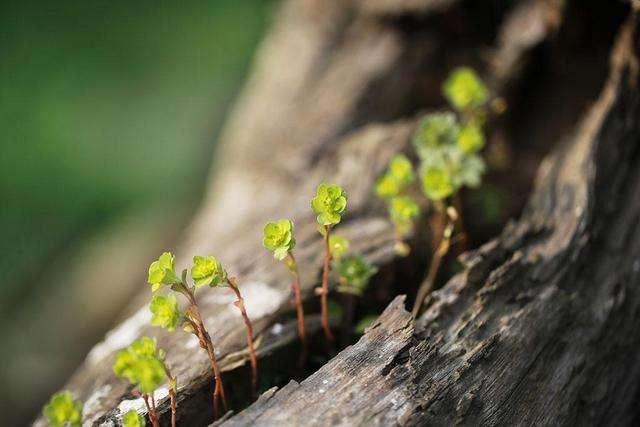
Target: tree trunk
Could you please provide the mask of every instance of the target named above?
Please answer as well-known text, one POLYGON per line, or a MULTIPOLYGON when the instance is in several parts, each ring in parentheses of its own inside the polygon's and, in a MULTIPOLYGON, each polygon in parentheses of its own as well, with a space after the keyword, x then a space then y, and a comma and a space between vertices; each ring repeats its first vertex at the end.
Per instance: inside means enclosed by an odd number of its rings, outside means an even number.
MULTIPOLYGON (((371 1, 291 0, 285 3, 257 59, 256 69, 225 129, 209 192, 178 253, 181 269, 193 254, 215 253, 238 280, 257 335, 257 351, 262 358, 297 338, 290 296, 290 275, 260 245, 263 222, 288 215, 296 222, 297 255, 305 300, 312 301, 321 266, 322 242, 307 206, 317 184, 327 179, 347 187, 350 211, 339 231, 359 250, 380 265, 377 288, 415 292, 425 269, 427 238, 422 230, 411 240, 414 247, 411 258, 399 261, 393 252, 394 236, 384 208, 371 194, 373 184, 395 152, 407 151, 420 111, 439 106, 439 83, 454 64, 469 64, 480 69, 495 93, 503 96, 512 110, 492 126, 491 143, 507 138, 515 147, 511 163, 501 173, 521 188, 533 172, 520 165, 535 163, 535 153, 562 137, 568 137, 540 167, 536 188, 520 221, 507 225, 500 237, 463 256, 464 270, 429 298, 427 312, 414 323, 398 297, 357 344, 347 348, 306 380, 264 394, 256 403, 225 422, 238 425, 415 424, 633 424, 637 415, 640 344, 637 282, 640 277, 640 167, 636 16, 621 25, 622 16, 630 14, 628 5, 585 6, 581 1, 523 0, 483 6, 486 13, 477 13, 478 2, 449 0, 371 1), (606 48, 619 32, 611 57, 611 71, 604 87, 606 48), (591 50, 576 54, 573 43, 588 34, 591 50), (574 129, 583 106, 597 98, 595 104, 574 129), (541 81, 540 74, 561 77, 541 81)), ((211 379, 206 356, 188 334, 169 333, 150 327, 147 306, 137 309, 93 349, 66 387, 86 403, 83 415, 88 424, 114 424, 131 407, 143 411, 143 403, 110 371, 115 352, 143 334, 156 337, 178 382, 178 425, 202 425, 211 421, 211 379)), ((243 322, 233 306, 234 294, 221 289, 201 293, 202 310, 233 395, 234 382, 245 381, 237 368, 247 362, 243 322)), ((169 420, 169 400, 164 389, 157 395, 162 422, 169 420)), ((318 318, 310 315, 309 332, 318 329, 318 318)))

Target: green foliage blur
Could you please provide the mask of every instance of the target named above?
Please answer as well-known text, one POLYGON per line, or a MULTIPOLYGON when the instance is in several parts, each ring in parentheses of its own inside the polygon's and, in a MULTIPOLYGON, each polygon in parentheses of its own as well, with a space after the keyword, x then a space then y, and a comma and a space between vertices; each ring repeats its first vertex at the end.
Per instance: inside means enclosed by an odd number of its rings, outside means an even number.
MULTIPOLYGON (((53 285, 46 274, 57 259, 81 245, 85 239, 127 213, 142 210, 157 212, 195 209, 204 188, 219 126, 249 67, 252 56, 275 2, 252 0, 179 1, 67 0, 27 0, 0 2, 0 175, 0 272, 0 318, 3 328, 22 328, 11 320, 25 303, 38 300, 38 292, 53 285)), ((20 405, 37 410, 22 394, 20 405)), ((24 331, 13 335, 29 341, 31 334, 24 331)), ((30 398, 43 399, 42 390, 30 398)), ((18 405, 12 408, 15 413, 26 409, 18 405)), ((13 350, 4 347, 3 358, 13 350)), ((16 403, 2 398, 6 405, 16 403)), ((64 378, 68 373, 56 372, 64 378)))

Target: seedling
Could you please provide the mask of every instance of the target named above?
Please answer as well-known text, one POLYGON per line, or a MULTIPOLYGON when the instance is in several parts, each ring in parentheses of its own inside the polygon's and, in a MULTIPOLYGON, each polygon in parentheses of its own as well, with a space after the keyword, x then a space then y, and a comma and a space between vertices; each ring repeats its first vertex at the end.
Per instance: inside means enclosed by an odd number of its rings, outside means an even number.
POLYGON ((82 406, 80 402, 76 400, 72 393, 65 391, 56 393, 52 396, 44 408, 43 412, 49 423, 53 427, 80 427, 82 419, 82 406))
POLYGON ((394 226, 396 242, 394 248, 397 254, 404 256, 408 255, 410 251, 409 246, 404 241, 407 235, 412 231, 413 225, 413 221, 420 213, 420 209, 417 203, 409 196, 403 194, 407 187, 415 180, 415 176, 411 162, 406 156, 399 154, 391 159, 387 172, 377 181, 375 188, 376 195, 387 202, 389 213, 394 226))
POLYGON ((323 183, 317 187, 316 195, 311 201, 311 207, 317 216, 316 218, 319 225, 319 232, 324 236, 325 249, 323 263, 322 283, 320 288, 316 288, 316 294, 320 295, 321 307, 321 320, 324 333, 327 340, 332 341, 333 337, 330 327, 328 309, 329 278, 331 254, 330 235, 332 227, 339 223, 346 208, 347 200, 346 194, 341 186, 323 183))
POLYGON ((307 345, 304 315, 301 293, 301 287, 298 266, 295 258, 293 252, 295 245, 295 239, 293 233, 294 228, 292 220, 287 219, 281 219, 274 222, 268 222, 264 228, 263 246, 267 249, 273 252, 274 258, 279 261, 283 261, 293 276, 292 292, 297 315, 297 323, 298 335, 304 347, 307 345))
POLYGON ((351 255, 337 261, 335 269, 339 277, 337 291, 343 295, 343 302, 344 306, 342 328, 342 340, 344 345, 348 344, 352 331, 354 314, 358 299, 362 296, 366 289, 372 276, 377 272, 377 268, 365 258, 360 255, 351 255))
POLYGON ((181 325, 186 332, 193 333, 198 339, 199 345, 207 353, 215 381, 213 396, 214 417, 217 418, 219 413, 219 403, 222 399, 223 408, 228 409, 221 372, 216 358, 213 344, 210 335, 205 327, 195 296, 196 288, 206 284, 216 285, 222 282, 226 274, 218 262, 210 262, 202 263, 199 257, 194 257, 194 268, 192 268, 192 277, 195 283, 192 287, 187 281, 187 270, 183 271, 182 278, 178 278, 174 268, 174 257, 170 252, 165 252, 149 266, 148 280, 154 293, 158 291, 164 286, 169 286, 171 290, 184 296, 189 304, 184 312, 180 311, 175 297, 158 295, 153 297, 150 307, 152 314, 152 324, 164 327, 170 331, 181 325))
POLYGON ((165 352, 157 348, 155 340, 148 337, 142 337, 126 348, 117 353, 113 368, 114 373, 120 377, 126 378, 140 393, 147 408, 149 420, 154 427, 159 427, 159 417, 157 413, 154 391, 168 378, 172 413, 172 426, 175 427, 176 403, 176 392, 177 383, 165 362, 165 352))
MULTIPOLYGON (((472 69, 464 67, 454 70, 443 85, 442 93, 456 112, 437 112, 425 116, 414 135, 412 143, 420 161, 418 170, 423 193, 432 204, 440 218, 442 232, 425 280, 420 287, 412 312, 415 317, 433 285, 440 263, 451 245, 454 228, 463 229, 461 216, 455 207, 458 191, 463 187, 478 188, 486 168, 484 160, 479 154, 485 145, 484 126, 487 114, 485 106, 489 100, 489 91, 472 69)), ((388 170, 378 181, 374 193, 388 202, 391 220, 395 226, 397 238, 396 251, 400 254, 408 254, 408 248, 402 239, 413 230, 413 223, 420 214, 419 204, 402 192, 412 181, 412 165, 406 157, 400 154, 391 160, 388 170)))
POLYGON ((143 417, 138 414, 135 410, 131 410, 124 414, 122 418, 123 427, 145 427, 145 422, 143 417))

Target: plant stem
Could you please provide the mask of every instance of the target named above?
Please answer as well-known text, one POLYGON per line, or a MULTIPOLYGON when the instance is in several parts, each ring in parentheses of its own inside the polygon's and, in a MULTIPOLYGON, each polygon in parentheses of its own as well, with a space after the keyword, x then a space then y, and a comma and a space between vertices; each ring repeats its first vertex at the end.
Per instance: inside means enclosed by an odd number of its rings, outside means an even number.
POLYGON ((215 381, 213 396, 213 400, 214 418, 218 419, 219 409, 219 401, 221 398, 225 411, 228 409, 221 372, 215 356, 215 352, 210 335, 204 325, 193 290, 182 282, 172 286, 173 290, 182 294, 188 299, 190 305, 187 310, 194 318, 188 319, 195 328, 195 333, 199 340, 199 344, 207 353, 215 381))
POLYGON ((143 392, 142 397, 144 402, 147 409, 149 419, 152 424, 153 427, 159 427, 159 422, 157 414, 154 406, 150 405, 149 400, 149 394, 143 392))
POLYGON ((447 253, 449 249, 452 235, 456 220, 458 216, 454 207, 449 207, 442 212, 446 217, 446 223, 438 246, 432 257, 428 273, 426 278, 421 285, 418 291, 417 296, 412 311, 412 315, 415 320, 425 299, 433 287, 436 276, 443 258, 447 253))
POLYGON ((163 361, 163 367, 167 376, 169 380, 169 392, 171 408, 171 426, 176 427, 177 398, 177 381, 175 377, 173 377, 167 365, 163 361))
POLYGON ((331 227, 325 224, 325 231, 324 235, 325 249, 323 264, 322 285, 320 292, 321 302, 321 320, 323 329, 325 336, 328 341, 333 341, 334 338, 330 328, 328 311, 329 275, 331 254, 330 249, 329 238, 331 227))
POLYGON ((227 283, 236 295, 237 299, 234 304, 241 312, 247 332, 246 338, 250 357, 252 376, 252 396, 255 397, 257 393, 258 383, 258 363, 254 345, 254 334, 251 322, 247 314, 243 299, 234 277, 227 277, 227 283))
POLYGON ((304 316, 304 312, 301 295, 301 289, 299 273, 296 260, 292 252, 288 252, 288 256, 287 265, 294 277, 294 280, 292 284, 292 291, 297 314, 297 328, 299 337, 304 347, 307 345, 305 325, 304 316))

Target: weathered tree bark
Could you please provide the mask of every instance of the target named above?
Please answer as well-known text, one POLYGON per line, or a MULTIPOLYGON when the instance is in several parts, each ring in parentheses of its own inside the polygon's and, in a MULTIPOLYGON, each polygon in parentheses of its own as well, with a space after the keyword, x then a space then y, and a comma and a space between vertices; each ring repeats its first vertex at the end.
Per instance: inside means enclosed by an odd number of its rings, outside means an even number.
POLYGON ((613 59, 611 76, 598 101, 586 116, 567 148, 560 151, 542 167, 536 190, 524 218, 506 228, 502 236, 464 257, 466 269, 431 297, 431 307, 415 325, 399 297, 356 345, 346 349, 316 373, 298 385, 294 381, 278 392, 270 391, 249 408, 228 421, 225 425, 556 425, 629 425, 637 423, 640 371, 640 293, 638 286, 640 275, 640 96, 638 89, 638 37, 633 32, 637 18, 623 28, 613 59))
MULTIPOLYGON (((519 424, 631 424, 636 414, 640 338, 636 338, 640 295, 634 288, 640 274, 640 230, 636 229, 640 210, 639 123, 635 19, 621 29, 608 81, 596 103, 566 144, 542 164, 535 192, 522 219, 506 228, 501 237, 465 256, 465 270, 430 298, 428 311, 414 325, 397 298, 359 343, 345 350, 308 379, 265 394, 255 404, 226 422, 233 424, 297 425, 320 424, 519 424)), ((378 287, 416 289, 424 270, 425 233, 415 235, 412 259, 400 261, 394 256, 392 230, 381 204, 371 196, 371 187, 394 153, 407 150, 419 111, 438 106, 440 81, 454 63, 476 64, 496 92, 515 106, 522 92, 516 88, 537 72, 536 50, 563 30, 563 9, 568 20, 583 4, 548 0, 522 0, 501 8, 482 23, 486 28, 461 36, 458 26, 470 26, 464 11, 476 3, 451 0, 379 1, 294 0, 284 3, 274 28, 261 49, 254 74, 226 128, 208 195, 179 252, 179 267, 185 266, 192 254, 215 253, 238 279, 258 337, 257 351, 261 357, 296 339, 295 318, 290 302, 290 274, 259 246, 263 222, 286 215, 296 222, 297 253, 305 299, 311 300, 321 265, 322 243, 307 205, 318 183, 327 179, 345 185, 349 195, 349 213, 339 228, 355 248, 382 266, 378 287), (410 283, 397 284, 400 276, 410 283)), ((188 334, 167 333, 148 325, 149 312, 138 300, 131 315, 94 348, 67 386, 86 403, 83 415, 87 424, 115 424, 130 407, 143 411, 143 402, 131 395, 130 387, 111 373, 114 353, 141 335, 156 336, 178 381, 178 425, 204 425, 212 420, 210 392, 212 385, 206 356, 188 334)), ((236 369, 247 362, 243 322, 232 305, 233 293, 214 289, 201 295, 202 312, 217 349, 222 370, 241 383, 245 375, 236 369)), ((536 138, 556 139, 572 129, 575 116, 600 86, 598 63, 585 72, 588 90, 577 84, 565 93, 578 97, 565 103, 562 116, 538 130, 538 123, 555 115, 547 106, 527 105, 531 110, 496 124, 492 138, 500 138, 514 121, 536 138)), ((160 415, 168 421, 168 398, 164 389, 158 393, 160 415)), ((513 171, 532 157, 523 149, 515 154, 513 171)), ((309 330, 318 329, 318 317, 310 317, 309 330)), ((519 173, 513 180, 527 179, 527 173, 519 173)))

